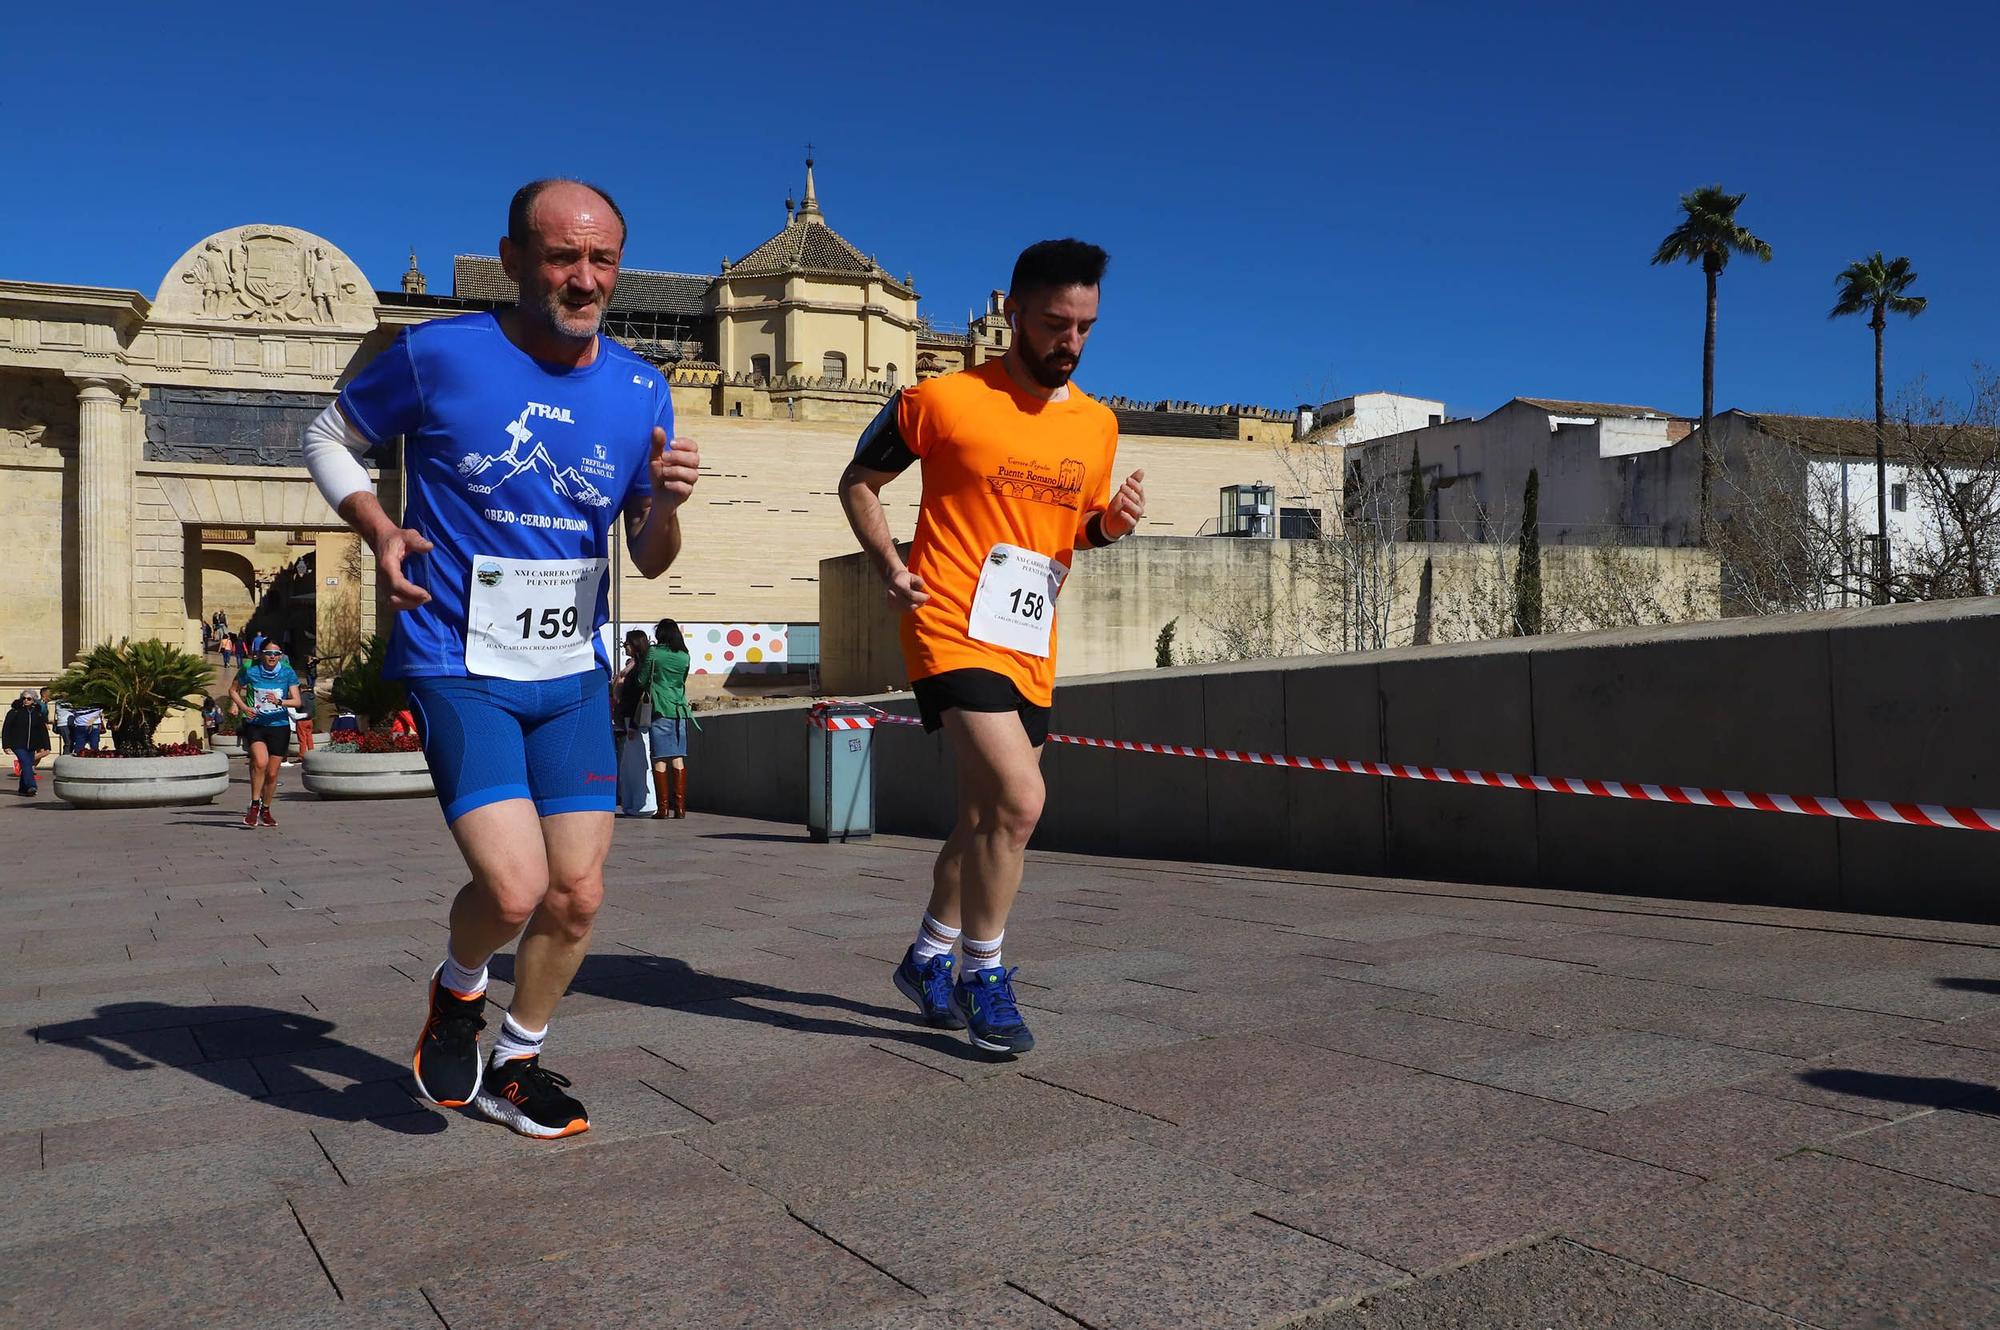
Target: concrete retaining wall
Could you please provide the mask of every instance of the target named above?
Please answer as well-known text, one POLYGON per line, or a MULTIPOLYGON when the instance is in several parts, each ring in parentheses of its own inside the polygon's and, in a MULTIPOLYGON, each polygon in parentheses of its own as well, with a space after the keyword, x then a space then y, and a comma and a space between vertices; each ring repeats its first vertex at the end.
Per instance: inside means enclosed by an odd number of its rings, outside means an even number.
MULTIPOLYGON (((2000 808, 2000 696, 1987 683, 2000 651, 2000 602, 1980 600, 1115 675, 1065 681, 1056 690, 1054 729, 1062 733, 1548 775, 2000 808)), ((1394 781, 1050 746, 1042 762, 1051 797, 1035 845, 1072 851, 2000 922, 2000 835, 1394 781)), ((689 752, 695 808, 802 823, 806 738, 803 703, 708 715, 689 752)), ((955 794, 943 740, 899 727, 876 731, 877 825, 883 832, 940 836, 949 828, 955 794)), ((915 714, 905 695, 875 700, 888 711, 915 714)))

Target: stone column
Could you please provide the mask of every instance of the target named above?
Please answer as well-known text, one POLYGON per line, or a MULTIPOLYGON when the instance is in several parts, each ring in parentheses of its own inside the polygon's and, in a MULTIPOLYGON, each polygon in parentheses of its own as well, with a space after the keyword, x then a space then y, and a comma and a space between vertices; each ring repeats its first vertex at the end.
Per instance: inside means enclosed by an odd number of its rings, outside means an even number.
POLYGON ((122 414, 123 399, 130 386, 123 378, 78 378, 77 514, 79 651, 87 651, 103 642, 115 642, 129 634, 133 556, 130 512, 131 461, 122 414))

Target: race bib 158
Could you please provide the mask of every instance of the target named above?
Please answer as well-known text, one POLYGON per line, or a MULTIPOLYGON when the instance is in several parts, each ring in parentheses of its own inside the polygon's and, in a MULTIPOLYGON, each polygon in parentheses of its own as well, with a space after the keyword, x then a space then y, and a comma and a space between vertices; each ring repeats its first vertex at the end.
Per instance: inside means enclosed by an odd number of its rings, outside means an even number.
POLYGON ((987 556, 973 598, 967 632, 973 638, 1046 659, 1050 652, 1050 637, 1053 626, 1056 598, 1068 570, 1067 566, 1047 556, 1010 544, 996 544, 987 556))

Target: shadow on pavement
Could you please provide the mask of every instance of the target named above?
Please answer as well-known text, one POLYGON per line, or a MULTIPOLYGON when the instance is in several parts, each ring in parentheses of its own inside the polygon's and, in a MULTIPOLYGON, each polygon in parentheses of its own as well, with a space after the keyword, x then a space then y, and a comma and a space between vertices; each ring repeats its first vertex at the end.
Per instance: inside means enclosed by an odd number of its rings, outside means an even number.
POLYGON ((2000 995, 2000 980, 1985 978, 1965 978, 1949 977, 1936 980, 1938 986, 1950 989, 1996 995, 2000 995))
POLYGON ((409 1068, 333 1038, 335 1023, 317 1017, 260 1006, 235 1005, 183 1006, 149 1001, 100 1006, 92 1018, 37 1028, 38 1040, 94 1053, 112 1068, 129 1072, 168 1066, 255 1100, 333 1122, 377 1121, 381 1127, 406 1134, 430 1134, 445 1130, 445 1120, 435 1113, 415 1115, 421 1104, 407 1093, 409 1068), (182 1034, 191 1036, 205 1060, 180 1065, 171 1060, 186 1052, 182 1034), (326 1077, 348 1081, 338 1089, 322 1086, 326 1077), (282 1094, 271 1091, 272 1083, 298 1087, 282 1094))
POLYGON ((1819 1069, 1798 1074, 1798 1079, 1806 1084, 1841 1094, 1874 1100, 1936 1108, 1959 1108, 1988 1114, 2000 1112, 2000 1090, 1976 1082, 1944 1077, 1921 1077, 1868 1072, 1849 1069, 1819 1069))
MULTIPOLYGON (((920 1046, 965 1061, 985 1063, 1002 1060, 974 1048, 964 1036, 917 1025, 913 1011, 882 1006, 829 994, 794 990, 700 972, 678 958, 643 955, 619 956, 595 954, 586 957, 569 991, 637 1005, 686 1010, 694 1014, 809 1032, 920 1046), (835 1016, 799 1015, 757 1005, 754 999, 833 1011, 895 1023, 892 1028, 858 1023, 835 1016)), ((499 954, 489 962, 491 976, 512 983, 514 955, 499 954)))
POLYGON ((810 835, 803 833, 792 834, 735 832, 701 833, 698 839, 705 839, 801 844, 814 843, 810 835))

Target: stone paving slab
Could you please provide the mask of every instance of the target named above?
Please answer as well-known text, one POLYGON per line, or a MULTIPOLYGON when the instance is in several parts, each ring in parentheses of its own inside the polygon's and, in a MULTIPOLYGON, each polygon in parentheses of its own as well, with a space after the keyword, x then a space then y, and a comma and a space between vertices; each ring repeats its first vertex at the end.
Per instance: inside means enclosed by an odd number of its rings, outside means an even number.
POLYGON ((1295 1322, 1295 1330, 1570 1330, 1796 1330, 1803 1323, 1559 1238, 1501 1254, 1366 1298, 1353 1307, 1295 1322))
POLYGON ((0 1268, 0 1324, 30 1330, 156 1330, 168 1326, 205 1326, 221 1313, 264 1318, 267 1326, 292 1307, 322 1307, 335 1293, 288 1205, 275 1199, 256 1205, 138 1222, 9 1249, 0 1268))
MULTIPOLYGON (((994 1058, 921 1023, 887 981, 922 909, 934 844, 898 838, 815 847, 794 829, 713 817, 619 823, 594 950, 553 1026, 548 1058, 592 1108, 591 1133, 546 1144, 414 1099, 407 1057, 462 865, 429 802, 326 804, 286 797, 282 838, 234 826, 227 808, 83 813, 49 804, 0 807, 35 844, 87 835, 101 849, 88 866, 46 855, 0 883, 0 1045, 17 1077, 0 1106, 0 1324, 350 1330, 550 1324, 922 1326, 1706 1326, 1973 1324, 2000 1316, 1980 1239, 1994 1232, 2000 1043, 2000 929, 1926 921, 1036 853, 1007 941, 1040 1046, 1027 1059, 994 1058)), ((511 956, 494 962, 493 1020, 510 995, 511 956)))
POLYGON ((1420 1273, 1582 1222, 1604 1211, 1654 1208, 1694 1183, 1687 1175, 1542 1138, 1534 1138, 1493 1149, 1431 1156, 1356 1184, 1339 1184, 1311 1196, 1290 1199, 1265 1209, 1270 1218, 1413 1273, 1420 1273))
POLYGON ((1021 1277, 1018 1282, 1035 1297, 1089 1325, 1144 1330, 1222 1330, 1272 1323, 1401 1279, 1400 1271, 1363 1255, 1253 1214, 1158 1238, 1021 1277))
POLYGON ((2000 1200, 1840 1159, 1807 1153, 1757 1171, 1706 1184, 1674 1206, 1635 1212, 1581 1229, 1580 1242, 1820 1326, 1987 1327, 2000 1319, 2000 1200))
POLYGON ((983 1167, 968 1182, 975 1194, 954 1196, 950 1204, 935 1205, 934 1183, 929 1180, 801 1207, 800 1213, 819 1230, 911 1287, 929 1293, 997 1277, 1122 1247, 1155 1233, 1189 1228, 1211 1219, 1246 1213, 1277 1197, 1267 1187, 1177 1158, 1134 1141, 1105 1141, 1053 1154, 983 1167))

